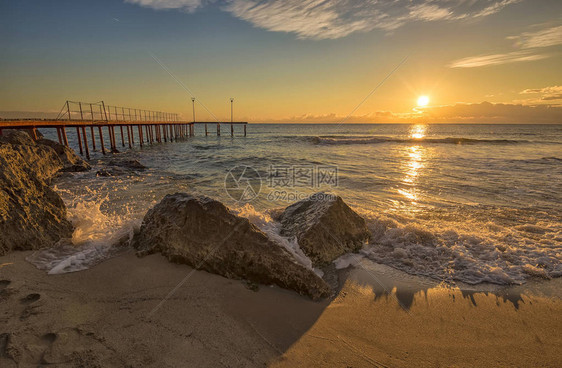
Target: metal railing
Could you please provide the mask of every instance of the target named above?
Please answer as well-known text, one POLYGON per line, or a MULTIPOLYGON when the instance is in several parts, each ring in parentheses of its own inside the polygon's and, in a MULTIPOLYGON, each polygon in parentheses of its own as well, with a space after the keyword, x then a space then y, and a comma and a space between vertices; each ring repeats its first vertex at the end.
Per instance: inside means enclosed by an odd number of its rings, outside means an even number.
POLYGON ((58 115, 57 120, 104 122, 113 121, 128 121, 132 122, 139 121, 164 122, 180 122, 179 115, 175 113, 148 110, 125 107, 106 105, 104 101, 94 102, 85 102, 71 101, 67 100, 58 115))

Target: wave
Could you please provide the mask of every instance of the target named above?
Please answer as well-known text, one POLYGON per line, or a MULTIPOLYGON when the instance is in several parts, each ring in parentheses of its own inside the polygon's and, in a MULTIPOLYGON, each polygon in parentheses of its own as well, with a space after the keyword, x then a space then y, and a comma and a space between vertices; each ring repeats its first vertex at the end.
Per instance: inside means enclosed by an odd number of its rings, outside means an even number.
POLYGON ((104 190, 95 191, 87 188, 82 195, 66 190, 55 187, 55 190, 61 195, 67 207, 69 219, 75 228, 71 239, 62 239, 55 247, 38 251, 25 258, 39 269, 44 270, 49 274, 60 274, 81 271, 92 267, 115 255, 124 249, 122 245, 128 244, 136 229, 140 228, 141 218, 128 208, 124 214, 120 214, 102 211, 102 206, 110 201, 104 190))
MULTIPOLYGON (((513 226, 504 226, 498 223, 477 224, 473 223, 461 228, 458 224, 445 224, 441 221, 435 222, 398 221, 383 215, 375 215, 371 213, 361 213, 366 219, 372 234, 371 240, 361 252, 362 256, 376 262, 388 265, 411 274, 424 276, 443 281, 452 282, 458 281, 469 284, 490 283, 503 285, 524 283, 532 277, 548 279, 562 276, 562 227, 561 223, 543 222, 513 226)), ((336 267, 342 268, 349 265, 349 259, 343 258, 336 263, 336 267)))
POLYGON ((496 139, 480 139, 460 137, 434 138, 395 138, 383 136, 356 137, 342 136, 310 136, 308 137, 302 137, 307 141, 316 145, 341 145, 364 144, 395 143, 420 144, 494 144, 498 145, 507 144, 511 144, 530 143, 526 140, 496 139))
MULTIPOLYGON (((356 208, 359 214, 365 218, 372 236, 370 240, 358 254, 350 253, 338 258, 334 263, 337 270, 358 264, 362 258, 366 258, 377 263, 384 264, 413 275, 423 276, 450 283, 461 282, 468 284, 490 283, 502 285, 522 284, 531 278, 549 279, 562 276, 562 224, 549 222, 528 223, 517 225, 489 222, 485 224, 468 224, 464 227, 457 223, 446 223, 441 220, 418 222, 411 218, 399 217, 392 218, 369 211, 356 208)), ((233 212, 248 219, 293 255, 297 261, 306 267, 313 268, 310 259, 304 254, 295 238, 289 239, 279 235, 280 224, 274 221, 276 209, 261 212, 248 204, 243 207, 233 209, 233 212)), ((321 275, 320 270, 314 270, 321 275)))

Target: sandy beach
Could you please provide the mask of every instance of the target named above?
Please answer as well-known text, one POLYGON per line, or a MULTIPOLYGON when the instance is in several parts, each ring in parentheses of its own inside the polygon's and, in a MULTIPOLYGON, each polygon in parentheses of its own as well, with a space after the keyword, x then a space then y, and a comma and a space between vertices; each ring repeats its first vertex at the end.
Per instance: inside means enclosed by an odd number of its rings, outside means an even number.
POLYGON ((125 252, 86 271, 49 276, 24 260, 32 252, 16 252, 0 258, 1 299, 0 310, 2 325, 0 365, 4 367, 50 365, 64 367, 254 367, 261 366, 284 367, 310 366, 327 367, 485 367, 556 367, 562 356, 561 320, 562 304, 559 294, 560 278, 528 288, 526 294, 520 295, 517 288, 506 289, 502 292, 474 293, 436 286, 433 281, 405 275, 386 266, 360 267, 348 273, 341 289, 333 299, 316 302, 280 288, 261 285, 254 292, 241 281, 228 279, 182 265, 172 264, 159 255, 138 258, 131 250, 125 252))

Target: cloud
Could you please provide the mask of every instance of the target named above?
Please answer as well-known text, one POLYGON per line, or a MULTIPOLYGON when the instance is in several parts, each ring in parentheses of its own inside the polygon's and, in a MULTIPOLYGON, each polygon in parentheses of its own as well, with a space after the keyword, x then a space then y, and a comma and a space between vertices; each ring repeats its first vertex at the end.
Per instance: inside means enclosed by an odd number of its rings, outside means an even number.
POLYGON ((547 58, 551 55, 545 54, 537 54, 527 51, 517 51, 503 54, 481 55, 479 56, 469 57, 457 60, 450 64, 450 68, 471 68, 485 66, 496 65, 516 62, 540 60, 547 58))
POLYGON ((166 9, 177 9, 185 11, 190 13, 203 6, 203 0, 125 0, 125 2, 139 5, 144 7, 148 7, 159 10, 166 9))
POLYGON ((515 40, 515 46, 523 50, 509 52, 501 54, 483 55, 469 57, 457 60, 451 63, 448 67, 455 68, 469 68, 495 65, 518 62, 540 60, 552 56, 539 49, 562 44, 562 26, 556 26, 533 32, 525 32, 519 35, 506 37, 509 40, 515 40))
POLYGON ((516 45, 522 48, 533 48, 554 46, 562 44, 562 26, 558 26, 545 29, 535 32, 527 32, 520 34, 522 35, 508 37, 508 39, 516 40, 516 45))
MULTIPOLYGON (((555 123, 562 123, 562 107, 555 105, 538 105, 508 104, 483 102, 481 103, 459 103, 451 105, 428 107, 418 110, 420 112, 402 113, 396 113, 388 111, 379 111, 374 113, 349 117, 345 123, 495 123, 499 124, 536 123, 550 124, 555 123)), ((333 113, 322 115, 315 115, 309 114, 278 120, 266 120, 270 122, 330 123, 340 123, 345 117, 333 113)))
POLYGON ((221 9, 255 26, 269 31, 291 33, 302 39, 336 39, 358 32, 366 32, 375 29, 391 31, 411 22, 420 21, 426 22, 467 19, 487 16, 498 12, 507 6, 522 0, 464 0, 460 1, 442 0, 394 0, 390 1, 370 0, 216 0, 124 0, 127 2, 156 9, 176 9, 191 12, 210 3, 217 3, 221 9))
POLYGON ((526 123, 530 124, 539 123, 543 123, 547 124, 554 123, 562 123, 562 107, 555 105, 534 105, 512 104, 481 102, 483 103, 471 104, 460 103, 453 105, 434 107, 424 109, 424 114, 428 122, 485 123, 526 123))
POLYGON ((520 92, 520 94, 540 94, 539 101, 549 101, 562 100, 562 86, 550 86, 546 87, 537 89, 526 89, 520 92))

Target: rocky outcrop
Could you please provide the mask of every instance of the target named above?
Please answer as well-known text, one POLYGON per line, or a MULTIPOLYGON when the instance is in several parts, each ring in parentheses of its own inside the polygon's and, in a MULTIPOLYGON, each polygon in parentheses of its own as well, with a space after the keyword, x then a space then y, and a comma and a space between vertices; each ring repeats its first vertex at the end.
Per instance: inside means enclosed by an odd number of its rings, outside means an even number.
POLYGON ((57 142, 51 140, 45 139, 38 139, 37 144, 45 145, 52 148, 57 154, 63 163, 63 167, 60 171, 69 172, 77 172, 90 170, 91 166, 84 160, 75 153, 72 149, 57 142))
POLYGON ((346 253, 359 250, 365 241, 369 239, 370 235, 364 219, 351 209, 348 205, 344 203, 341 197, 325 193, 316 193, 310 197, 295 203, 288 207, 276 218, 281 224, 281 235, 289 237, 296 237, 301 250, 312 260, 314 266, 322 266, 334 261, 338 257, 346 253))
POLYGON ((36 249, 51 246, 64 237, 72 237, 73 226, 66 218, 66 208, 61 198, 49 186, 50 180, 60 171, 70 168, 75 165, 80 165, 78 160, 74 160, 70 154, 64 153, 64 157, 70 161, 65 161, 57 151, 53 148, 53 144, 44 142, 40 144, 36 143, 28 134, 20 131, 4 131, 0 139, 0 256, 12 250, 23 250, 36 249))
POLYGON ((234 215, 221 203, 208 197, 191 195, 183 193, 177 193, 166 197, 146 214, 139 233, 134 236, 133 243, 139 255, 143 255, 160 252, 172 262, 185 263, 195 268, 204 270, 230 278, 240 278, 263 284, 275 284, 283 288, 290 289, 315 299, 330 295, 331 291, 325 282, 311 270, 301 265, 282 247, 268 238, 266 234, 250 223, 248 219, 234 215))

